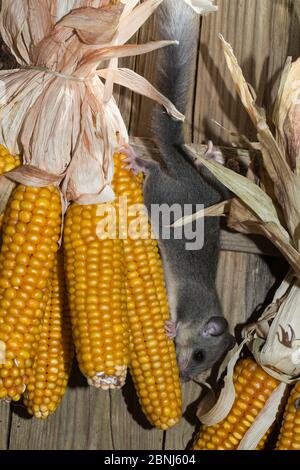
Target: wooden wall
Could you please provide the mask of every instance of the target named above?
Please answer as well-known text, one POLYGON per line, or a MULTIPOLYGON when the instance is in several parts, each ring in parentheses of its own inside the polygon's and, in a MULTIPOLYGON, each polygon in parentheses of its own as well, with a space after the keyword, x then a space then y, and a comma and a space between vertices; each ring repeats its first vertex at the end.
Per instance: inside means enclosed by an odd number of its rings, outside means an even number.
MULTIPOLYGON (((236 96, 225 62, 218 38, 219 32, 232 45, 238 60, 242 67, 247 80, 257 91, 259 104, 265 106, 270 115, 281 71, 288 56, 299 57, 300 53, 300 0, 215 0, 219 8, 218 13, 206 16, 199 23, 199 47, 197 60, 194 66, 190 105, 187 112, 186 139, 198 143, 203 143, 212 138, 217 144, 230 145, 230 136, 212 123, 212 118, 228 129, 244 134, 251 138, 255 136, 253 128, 236 96)), ((151 101, 122 91, 121 98, 121 106, 132 135, 143 137, 150 137, 151 101)), ((136 71, 155 83, 155 77, 157 52, 129 61, 136 71)), ((155 29, 155 15, 140 31, 138 41, 143 42, 159 38, 155 29)))
MULTIPOLYGON (((280 73, 288 55, 298 58, 300 51, 300 0, 217 0, 220 13, 204 18, 199 24, 199 50, 193 73, 194 80, 191 89, 191 102, 187 113, 186 140, 200 143, 211 138, 218 144, 230 145, 230 137, 211 123, 211 119, 215 119, 225 127, 254 138, 253 130, 234 92, 219 44, 218 33, 222 33, 233 47, 247 79, 257 90, 259 101, 270 113, 280 73)), ((185 404, 184 417, 179 425, 166 433, 150 429, 142 417, 133 394, 132 386, 129 382, 122 392, 101 392, 87 388, 84 380, 74 371, 69 389, 61 407, 47 422, 39 422, 28 417, 21 405, 0 403, 0 449, 185 449, 196 427, 195 405, 201 389, 193 383, 184 387, 185 404)), ((262 304, 277 279, 283 276, 286 265, 278 258, 264 258, 258 255, 231 251, 222 251, 220 260, 218 286, 225 313, 233 326, 244 323, 262 304)), ((123 114, 133 136, 150 137, 151 102, 121 89, 117 94, 123 114)), ((155 68, 156 54, 147 55, 127 62, 150 80, 155 82, 155 68)), ((140 42, 156 38, 155 29, 155 17, 140 32, 138 38, 140 42)))

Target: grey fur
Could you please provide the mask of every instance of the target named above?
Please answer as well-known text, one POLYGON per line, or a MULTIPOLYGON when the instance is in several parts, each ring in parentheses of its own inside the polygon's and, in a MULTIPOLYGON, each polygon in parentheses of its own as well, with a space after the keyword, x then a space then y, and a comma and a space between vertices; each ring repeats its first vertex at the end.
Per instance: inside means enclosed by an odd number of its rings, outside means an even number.
MULTIPOLYGON (((218 336, 204 335, 207 324, 212 318, 218 328, 225 320, 218 322, 218 318, 223 316, 216 290, 215 284, 219 249, 219 218, 207 218, 205 222, 205 247, 199 251, 185 251, 186 240, 173 240, 160 240, 159 244, 163 259, 172 316, 177 326, 176 346, 179 365, 182 377, 188 379, 196 376, 213 365, 234 342, 226 327, 224 332, 218 336), (202 362, 195 360, 194 355, 201 350, 204 355, 202 362)), ((155 163, 148 165, 146 171, 147 175, 144 192, 146 206, 150 212, 152 204, 202 204, 209 206, 220 201, 225 195, 224 187, 219 184, 204 170, 200 172, 193 165, 182 146, 184 142, 182 124, 171 119, 161 108, 156 108, 153 119, 153 132, 165 169, 155 163)), ((161 39, 179 39, 180 45, 166 48, 160 52, 159 65, 159 88, 177 107, 183 114, 186 110, 190 84, 190 70, 195 58, 198 42, 198 20, 192 9, 182 1, 165 0, 158 13, 158 26, 161 39)))

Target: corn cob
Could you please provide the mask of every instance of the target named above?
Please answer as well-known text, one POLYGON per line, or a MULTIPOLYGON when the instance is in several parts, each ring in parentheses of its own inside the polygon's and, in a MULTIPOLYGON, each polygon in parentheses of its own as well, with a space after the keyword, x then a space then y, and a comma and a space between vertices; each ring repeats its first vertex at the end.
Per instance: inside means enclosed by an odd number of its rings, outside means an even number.
POLYGON ((46 297, 49 279, 52 272, 61 232, 61 204, 59 192, 55 187, 41 188, 35 188, 19 185, 14 191, 4 214, 3 233, 3 241, 0 254, 0 340, 6 351, 4 364, 0 365, 0 398, 19 400, 25 388, 26 382, 26 371, 31 367, 38 342, 41 324, 46 306, 46 297))
POLYGON ((4 173, 8 172, 20 166, 21 164, 21 160, 19 156, 15 156, 11 155, 7 149, 2 145, 0 145, 0 176, 4 173))
POLYGON ((129 358, 129 340, 127 320, 126 295, 125 287, 126 277, 123 250, 123 241, 117 237, 113 239, 102 237, 98 229, 107 217, 111 217, 116 208, 115 203, 107 204, 83 206, 75 204, 69 208, 66 219, 64 235, 65 262, 68 292, 73 334, 79 366, 82 372, 87 378, 90 385, 103 389, 118 388, 124 385, 127 373, 129 358))
MULTIPOLYGON (((129 237, 124 237, 125 258, 127 269, 127 302, 129 325, 131 337, 131 360, 130 369, 142 409, 150 423, 161 429, 167 429, 175 424, 181 416, 181 391, 174 344, 165 334, 164 325, 169 318, 169 311, 162 265, 159 255, 157 241, 151 238, 151 229, 146 215, 145 231, 148 238, 133 239, 129 237)), ((128 211, 128 224, 135 220, 136 215, 131 216, 131 208, 136 204, 143 204, 143 179, 142 175, 135 176, 130 172, 126 170, 125 155, 116 154, 115 159, 114 191, 118 197, 127 197, 128 211)))
MULTIPOLYGON (((279 382, 270 376, 253 360, 249 358, 240 361, 235 368, 234 379, 236 394, 235 401, 230 413, 222 422, 212 426, 203 426, 194 443, 193 450, 235 450, 261 410, 272 393, 278 386, 279 382)), ((263 438, 258 445, 257 450, 262 450, 271 431, 271 429, 263 438)))
POLYGON ((29 413, 33 415, 37 418, 46 419, 56 410, 65 393, 70 372, 73 356, 73 349, 70 320, 67 305, 65 293, 63 265, 63 260, 60 252, 55 261, 54 269, 49 284, 49 295, 45 313, 43 320, 40 338, 37 351, 34 360, 33 366, 27 373, 28 379, 27 388, 24 394, 24 403, 29 413))
POLYGON ((276 450, 300 450, 300 381, 296 383, 296 384, 292 390, 287 404, 286 406, 280 433, 276 447, 276 450))

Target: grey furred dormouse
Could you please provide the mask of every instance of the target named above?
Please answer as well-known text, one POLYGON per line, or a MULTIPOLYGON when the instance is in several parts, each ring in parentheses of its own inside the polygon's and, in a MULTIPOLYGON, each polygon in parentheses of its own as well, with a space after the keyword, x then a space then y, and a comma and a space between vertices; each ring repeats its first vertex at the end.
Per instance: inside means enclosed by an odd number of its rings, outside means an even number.
MULTIPOLYGON (((215 285, 219 251, 220 222, 218 218, 205 218, 204 231, 204 245, 202 249, 187 250, 187 238, 175 239, 173 228, 169 239, 159 238, 159 246, 163 261, 172 321, 166 324, 167 334, 175 339, 178 362, 182 379, 187 380, 194 378, 214 365, 234 343, 234 339, 229 333, 228 324, 223 315, 215 285)), ((212 177, 204 167, 197 167, 183 148, 184 143, 182 123, 171 119, 163 109, 157 106, 153 118, 153 135, 159 150, 163 165, 153 161, 146 161, 132 155, 128 157, 129 168, 136 171, 144 171, 146 175, 144 190, 145 204, 150 214, 152 208, 156 205, 166 204, 171 207, 175 204, 182 206, 189 205, 195 210, 197 203, 208 207, 224 199, 226 195, 226 189, 212 177)), ((189 78, 198 45, 199 22, 195 13, 185 2, 177 0, 165 0, 159 8, 157 18, 160 39, 177 39, 180 45, 169 46, 160 52, 158 64, 159 88, 176 106, 181 112, 185 113, 187 106, 190 82, 189 78)), ((222 155, 210 149, 207 157, 222 161, 222 155)), ((161 235, 162 227, 157 226, 155 230, 161 235)))

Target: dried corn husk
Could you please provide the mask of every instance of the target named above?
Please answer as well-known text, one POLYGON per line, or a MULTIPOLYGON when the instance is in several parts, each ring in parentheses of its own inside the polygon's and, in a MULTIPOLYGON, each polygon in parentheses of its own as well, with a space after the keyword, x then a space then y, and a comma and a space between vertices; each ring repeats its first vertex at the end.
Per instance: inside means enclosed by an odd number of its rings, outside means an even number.
POLYGON ((10 178, 35 185, 47 185, 51 181, 59 184, 64 180, 63 189, 67 199, 85 203, 109 201, 114 198, 111 183, 113 172, 112 156, 117 146, 129 143, 127 130, 112 93, 114 82, 127 86, 129 75, 132 89, 161 102, 175 119, 185 119, 170 102, 139 76, 127 74, 118 70, 118 58, 142 54, 170 44, 176 41, 159 41, 141 45, 129 45, 125 44, 151 15, 163 0, 147 0, 137 7, 137 1, 127 0, 111 2, 107 0, 22 0, 16 1, 2 0, 0 15, 0 32, 6 45, 21 66, 16 70, 0 72, 0 117, 1 121, 0 142, 13 154, 22 154, 24 166, 10 174, 10 178), (108 60, 113 61, 113 74, 109 75, 111 68, 106 71, 104 63, 108 60), (101 77, 107 78, 106 85, 101 77))
POLYGON ((288 58, 282 77, 279 91, 274 110, 273 120, 276 127, 277 137, 276 135, 277 141, 280 146, 282 151, 288 156, 290 165, 293 171, 298 175, 300 171, 300 134, 299 130, 300 126, 300 59, 293 63, 292 62, 291 58, 288 58))
POLYGON ((184 0, 186 3, 194 9, 196 13, 204 15, 211 12, 217 11, 218 7, 214 5, 213 6, 214 0, 184 0))
POLYGON ((255 358, 270 375, 286 383, 292 383, 300 378, 300 316, 295 313, 295 306, 298 306, 300 302, 300 279, 290 275, 283 283, 278 290, 275 295, 273 303, 273 318, 266 318, 268 311, 261 317, 258 324, 254 326, 254 330, 249 332, 251 340, 249 347, 253 353, 255 358), (264 330, 259 326, 265 322, 264 330))
MULTIPOLYGON (((254 233, 263 235, 270 239, 288 260, 292 270, 278 290, 271 305, 267 309, 257 323, 246 328, 244 332, 245 340, 237 350, 229 362, 223 388, 220 397, 213 407, 207 408, 205 399, 200 407, 198 416, 203 423, 210 425, 219 422, 228 415, 235 398, 233 383, 233 368, 243 348, 246 344, 263 369, 281 382, 268 401, 239 445, 240 450, 251 450, 256 448, 258 443, 272 425, 289 384, 299 380, 300 374, 300 317, 298 311, 300 299, 300 203, 299 152, 300 148, 299 127, 300 59, 293 64, 289 59, 284 71, 273 118, 276 128, 275 136, 268 125, 265 112, 255 104, 255 94, 246 82, 230 45, 221 36, 221 42, 234 83, 243 104, 256 128, 263 163, 259 179, 248 179, 212 161, 206 160, 203 155, 198 155, 199 160, 225 185, 237 196, 225 203, 209 208, 205 211, 207 215, 218 215, 222 213, 227 216, 229 226, 244 233, 254 233)), ((206 214, 200 212, 187 219, 178 220, 175 225, 181 225, 206 214)), ((194 151, 188 147, 189 153, 194 151)))

